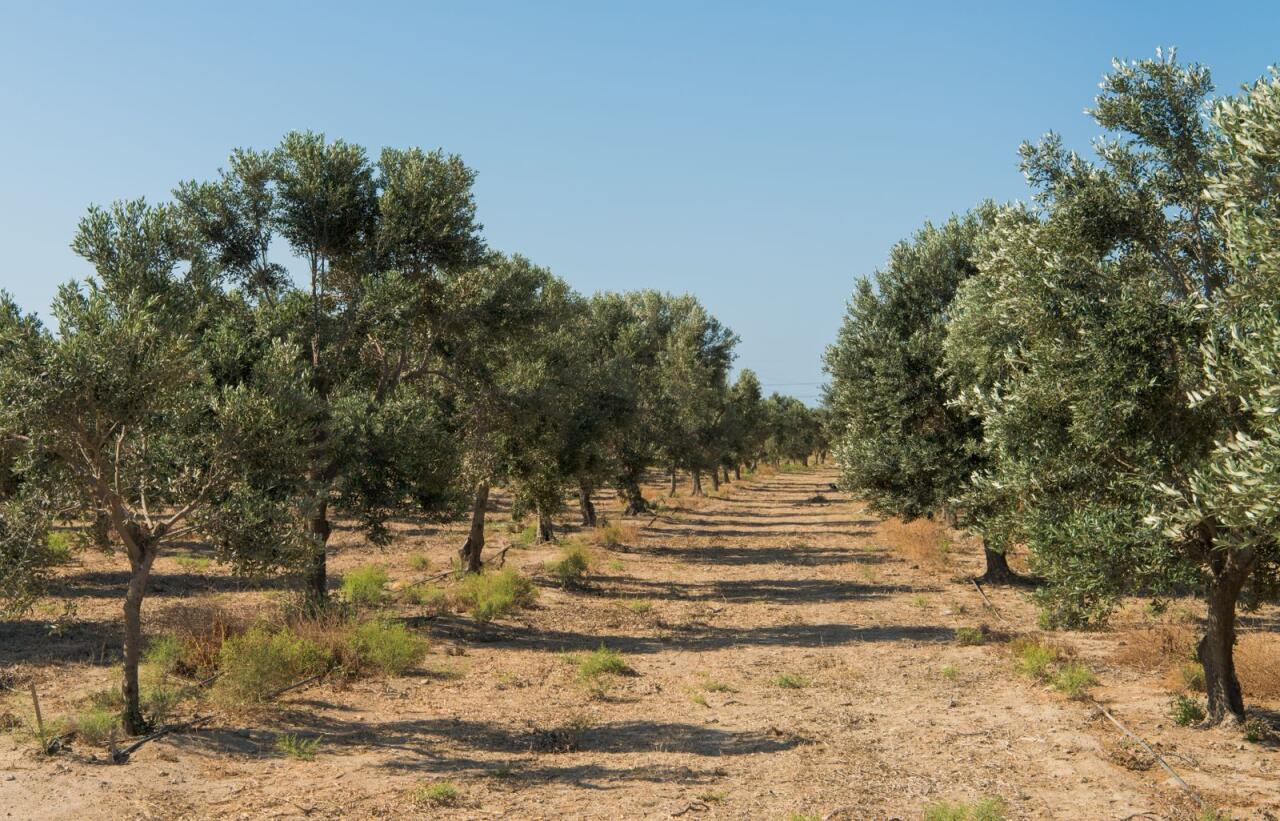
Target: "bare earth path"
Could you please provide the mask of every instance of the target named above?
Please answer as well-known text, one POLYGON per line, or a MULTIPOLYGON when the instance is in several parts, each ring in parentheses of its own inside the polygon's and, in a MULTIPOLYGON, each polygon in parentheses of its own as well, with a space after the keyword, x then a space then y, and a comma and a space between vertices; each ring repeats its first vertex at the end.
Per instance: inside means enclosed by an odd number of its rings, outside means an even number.
MULTIPOLYGON (((718 497, 657 518, 623 549, 600 551, 590 590, 571 593, 544 586, 538 608, 483 630, 463 616, 415 623, 432 637, 434 651, 418 675, 302 690, 268 716, 217 719, 205 730, 154 741, 126 767, 91 761, 86 753, 40 761, 15 741, 0 741, 0 813, 15 818, 406 818, 423 817, 596 818, 917 818, 929 802, 1001 796, 1012 818, 1179 818, 1187 805, 1158 769, 1136 772, 1111 761, 1108 730, 1087 707, 1018 678, 1000 645, 960 646, 954 629, 996 623, 962 573, 978 569, 964 562, 941 571, 897 548, 914 540, 938 540, 939 529, 880 522, 827 486, 835 474, 819 469, 733 483, 718 497), (598 695, 577 682, 568 654, 601 646, 621 651, 634 672, 598 695), (273 751, 274 734, 287 731, 324 737, 315 761, 294 761, 273 751), (415 806, 409 797, 415 789, 446 779, 463 794, 453 808, 415 806)), ((390 553, 341 542, 336 569, 379 560, 406 579, 408 554, 426 552, 441 567, 458 542, 457 529, 400 538, 390 553)), ((1248 761, 1238 788, 1260 818, 1275 801, 1275 771, 1248 761)), ((111 673, 104 665, 80 664, 68 691, 100 686, 111 673)), ((1016 591, 992 593, 1001 611, 1030 624, 1030 607, 1016 591)), ((533 574, 556 550, 512 550, 509 561, 533 574)), ((186 593, 161 581, 162 592, 149 606, 157 620, 186 593)), ((81 616, 111 619, 117 604, 108 596, 83 602, 81 616)), ((67 680, 66 667, 39 667, 45 688, 67 680)))

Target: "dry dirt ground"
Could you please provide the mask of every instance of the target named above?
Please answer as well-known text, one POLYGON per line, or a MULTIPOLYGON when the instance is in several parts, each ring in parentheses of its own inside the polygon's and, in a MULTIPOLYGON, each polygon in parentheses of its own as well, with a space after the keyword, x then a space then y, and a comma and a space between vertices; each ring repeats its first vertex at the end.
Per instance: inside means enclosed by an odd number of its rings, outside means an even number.
MULTIPOLYGON (((672 500, 672 510, 638 520, 625 548, 597 549, 590 588, 572 593, 551 586, 540 569, 558 547, 512 549, 506 560, 540 579, 537 607, 484 628, 462 615, 427 620, 406 604, 398 610, 432 641, 432 652, 417 672, 400 678, 314 685, 283 697, 276 711, 254 716, 217 715, 198 731, 174 734, 144 746, 127 765, 107 764, 102 750, 80 749, 43 759, 17 731, 0 738, 0 815, 15 818, 606 818, 917 819, 931 802, 1000 796, 1011 818, 1146 819, 1199 817, 1199 810, 1158 766, 1149 766, 1094 709, 1017 674, 1003 635, 1035 629, 1035 610, 1021 589, 988 589, 994 612, 967 578, 979 569, 974 547, 932 523, 880 521, 828 486, 834 472, 821 468, 735 481, 717 498, 672 500), (600 695, 576 682, 570 654, 603 646, 621 651, 632 671, 600 695), (323 739, 312 762, 277 753, 273 739, 285 731, 323 739), (443 780, 458 786, 459 800, 450 808, 413 803, 414 791, 443 780), (954 631, 986 624, 993 634, 980 646, 960 645, 954 631)), ((1136 615, 1105 633, 1053 635, 1098 672, 1094 696, 1157 749, 1205 800, 1242 818, 1280 818, 1280 755, 1274 746, 1245 743, 1239 730, 1195 730, 1171 723, 1166 671, 1123 662, 1155 633, 1136 615)), ((36 682, 49 714, 72 710, 77 698, 111 683, 122 577, 119 560, 91 553, 68 568, 61 595, 30 619, 0 626, 0 665, 18 685, 4 696, 8 710, 29 713, 25 681, 36 682), (57 606, 74 601, 75 614, 59 618, 57 606)), ((214 564, 162 559, 146 611, 149 631, 160 631, 177 608, 206 604, 266 609, 286 594, 283 583, 239 581, 214 564)), ((426 553, 434 568, 447 567, 461 530, 401 521, 392 548, 379 551, 346 530, 336 539, 333 574, 370 562, 385 564, 397 584, 424 574, 409 568, 410 555, 426 553)), ((1252 707, 1280 707, 1246 693, 1252 707)))

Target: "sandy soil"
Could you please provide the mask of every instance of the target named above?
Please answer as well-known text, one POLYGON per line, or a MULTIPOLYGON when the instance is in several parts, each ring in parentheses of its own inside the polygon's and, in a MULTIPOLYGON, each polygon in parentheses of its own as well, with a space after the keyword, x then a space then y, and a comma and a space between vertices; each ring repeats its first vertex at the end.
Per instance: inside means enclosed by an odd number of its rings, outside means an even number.
MULTIPOLYGON (((41 759, 17 732, 0 738, 0 814, 14 818, 821 818, 917 818, 930 802, 1000 796, 1011 818, 1195 818, 1198 809, 1159 767, 1137 760, 1095 709, 1017 675, 1002 635, 1035 629, 1035 610, 1020 589, 988 589, 996 616, 967 577, 979 570, 976 549, 932 523, 882 522, 828 487, 835 473, 815 468, 726 485, 720 498, 675 500, 681 509, 635 522, 640 530, 625 548, 597 551, 590 589, 566 593, 544 581, 538 607, 486 628, 461 615, 427 620, 406 605, 400 612, 433 641, 423 668, 406 677, 312 686, 285 697, 275 712, 248 718, 219 715, 201 729, 151 742, 120 767, 92 748, 41 759), (569 654, 603 645, 622 651, 632 671, 599 696, 576 682, 569 654), (278 754, 272 742, 281 731, 323 737, 316 760, 298 761, 278 754), (462 792, 455 807, 421 806, 411 800, 416 789, 447 779, 462 792), (961 646, 954 630, 986 624, 994 634, 983 646, 961 646), (778 686, 784 675, 805 686, 778 686)), ((1095 667, 1100 681, 1093 694, 1123 722, 1152 743, 1205 799, 1241 818, 1280 818, 1280 758, 1275 747, 1245 743, 1238 730, 1201 731, 1172 725, 1164 673, 1116 662, 1142 626, 1122 624, 1109 632, 1053 636, 1095 667)), ((71 710, 76 699, 111 682, 122 574, 118 559, 94 554, 68 570, 62 597, 28 620, 0 626, 0 667, 9 670, 8 710, 23 713, 26 680, 36 681, 50 714, 71 710), (63 600, 77 604, 73 616, 58 617, 63 600)), ((150 630, 161 630, 172 610, 201 596, 253 610, 286 596, 283 584, 235 580, 221 569, 163 558, 146 611, 150 630)), ((461 540, 459 529, 404 522, 392 548, 380 552, 346 530, 337 537, 333 573, 371 562, 385 563, 398 583, 423 575, 409 569, 409 556, 422 552, 443 568, 461 540)), ((512 549, 507 561, 535 575, 557 547, 512 549)))

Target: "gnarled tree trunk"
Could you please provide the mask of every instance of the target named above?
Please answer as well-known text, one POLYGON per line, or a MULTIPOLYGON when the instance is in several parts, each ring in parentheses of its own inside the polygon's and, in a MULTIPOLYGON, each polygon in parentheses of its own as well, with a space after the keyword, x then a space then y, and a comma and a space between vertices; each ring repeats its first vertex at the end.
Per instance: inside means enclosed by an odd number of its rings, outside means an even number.
POLYGON ((538 515, 536 541, 540 543, 548 543, 554 541, 554 532, 553 523, 551 517, 540 507, 538 510, 538 515))
POLYGON ((734 464, 734 474, 735 480, 741 480, 742 476, 741 471, 741 464, 734 464))
POLYGON ((588 484, 584 483, 580 483, 579 490, 579 501, 582 518, 582 525, 588 527, 595 527, 597 524, 597 513, 591 498, 592 490, 588 484))
POLYGON ((327 502, 320 501, 307 519, 307 534, 311 543, 311 549, 303 575, 304 592, 308 600, 314 604, 324 602, 327 597, 327 542, 331 532, 331 525, 327 517, 327 502))
POLYGON ((459 552, 460 560, 465 572, 474 573, 480 572, 482 565, 482 553, 485 543, 484 526, 490 488, 487 483, 482 482, 477 485, 473 501, 470 527, 468 536, 459 552))
POLYGON ((129 551, 130 555, 131 573, 124 605, 123 675, 121 688, 123 703, 122 721, 126 732, 136 735, 146 732, 149 726, 141 711, 138 669, 143 650, 143 641, 141 623, 141 609, 153 563, 156 557, 155 545, 139 537, 129 551))
POLYGON ((730 483, 730 474, 729 467, 726 465, 722 466, 723 474, 723 483, 730 483))
POLYGON ((699 497, 703 496, 703 492, 701 478, 701 472, 695 469, 692 473, 692 496, 699 497))
POLYGON ((1020 578, 1009 567, 1005 553, 991 548, 984 536, 982 543, 986 567, 984 574, 980 577, 981 581, 992 584, 1008 584, 1016 581, 1020 578))
POLYGON ((633 479, 628 478, 620 482, 619 491, 624 499, 623 516, 636 516, 645 512, 649 508, 644 498, 638 483, 633 479))
POLYGON ((1249 551, 1210 551, 1210 579, 1206 593, 1207 616, 1204 634, 1197 647, 1197 656, 1204 669, 1207 698, 1207 715, 1204 723, 1211 726, 1226 720, 1243 723, 1245 713, 1242 694, 1234 665, 1235 621, 1238 596, 1256 561, 1256 555, 1249 551))
POLYGON ((670 468, 670 487, 669 496, 675 496, 677 491, 677 472, 674 466, 670 468))
POLYGON ((719 478, 717 470, 713 468, 710 474, 711 479, 713 488, 713 491, 718 491, 720 486, 719 478))

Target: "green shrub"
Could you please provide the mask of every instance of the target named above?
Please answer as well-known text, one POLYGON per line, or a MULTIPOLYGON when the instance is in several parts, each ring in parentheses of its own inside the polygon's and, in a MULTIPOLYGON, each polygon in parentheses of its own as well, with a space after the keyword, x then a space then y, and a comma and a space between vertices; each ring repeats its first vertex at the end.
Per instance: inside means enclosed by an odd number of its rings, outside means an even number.
POLYGON ((1053 679, 1054 688, 1072 698, 1079 699, 1086 695, 1088 688, 1095 684, 1097 680, 1093 671, 1084 662, 1070 661, 1061 666, 1057 671, 1053 679))
POLYGON ((591 564, 590 557, 583 545, 571 545, 565 548, 559 561, 548 563, 547 568, 561 586, 567 588, 579 588, 583 586, 591 564))
POLYGON ((176 672, 183 667, 186 653, 185 648, 180 640, 172 634, 165 634, 155 637, 150 640, 143 655, 143 663, 152 667, 157 671, 164 674, 168 674, 176 672))
POLYGON ((419 553, 410 556, 408 561, 409 567, 413 570, 423 572, 430 568, 430 561, 427 555, 419 553))
POLYGON ((189 572, 200 572, 205 571, 211 568, 213 564, 213 560, 208 557, 178 556, 174 560, 177 564, 185 570, 189 572))
POLYGON ((1205 711, 1197 699, 1193 699, 1178 693, 1171 701, 1171 712, 1174 722, 1181 726, 1188 726, 1202 721, 1205 717, 1205 711))
POLYGON ((348 645, 362 667, 370 667, 389 675, 401 675, 419 663, 427 653, 427 641, 414 634, 403 623, 386 620, 371 620, 358 625, 353 629, 348 639, 348 645))
POLYGON ((460 791, 453 783, 445 781, 420 788, 414 792, 413 797, 414 803, 435 806, 454 806, 460 798, 460 791))
POLYGON ((956 628, 955 635, 955 639, 957 643, 963 646, 973 646, 985 644, 986 635, 984 630, 980 628, 966 627, 956 628))
POLYGON ((788 673, 783 673, 773 680, 773 684, 779 688, 788 689, 801 689, 809 687, 812 682, 807 678, 798 674, 788 673))
POLYGON ((233 704, 249 704, 262 703, 274 692, 323 671, 330 662, 329 654, 315 642, 298 636, 289 629, 271 630, 258 626, 240 636, 226 639, 219 653, 220 678, 215 687, 215 693, 221 700, 233 704))
POLYGON ((1269 723, 1258 717, 1250 717, 1244 722, 1243 729, 1246 740, 1252 743, 1262 743, 1270 740, 1274 734, 1273 730, 1269 723))
POLYGON ((118 702, 113 709, 99 706, 92 707, 78 714, 74 721, 74 729, 79 739, 92 746, 101 746, 109 740, 112 734, 119 726, 120 711, 118 702))
POLYGON ((575 658, 578 678, 586 682, 594 682, 606 675, 619 675, 631 672, 620 652, 608 648, 602 644, 597 650, 587 654, 581 654, 575 658))
POLYGON ((531 525, 519 530, 515 533, 514 542, 520 546, 530 546, 535 542, 537 534, 537 529, 535 525, 531 525))
POLYGON ((294 759, 306 761, 313 760, 322 741, 321 737, 306 738, 298 735, 288 734, 282 734, 277 736, 275 744, 276 749, 294 759))
POLYGON ((47 534, 46 540, 48 557, 54 564, 63 565, 71 561, 73 554, 73 544, 71 536, 67 532, 57 531, 52 531, 47 534))
POLYGON ((530 606, 536 599, 537 591, 532 582, 512 568, 506 568, 497 572, 485 572, 466 576, 460 584, 456 594, 458 600, 477 621, 488 622, 501 617, 518 608, 530 606))
POLYGON ((345 574, 342 580, 342 591, 347 601, 358 607, 376 607, 384 601, 386 594, 385 588, 389 578, 386 569, 375 565, 367 565, 355 569, 345 574))
POLYGON ((958 677, 958 671, 956 667, 948 664, 941 669, 940 674, 945 678, 951 681, 955 681, 958 677))
POLYGON ((1019 673, 1041 681, 1047 681, 1051 676, 1060 655, 1056 649, 1033 640, 1021 640, 1013 645, 1016 658, 1016 667, 1019 673))
POLYGON ((1006 805, 1002 798, 982 798, 972 802, 937 802, 926 807, 923 816, 924 821, 1003 821, 1006 817, 1006 805))

